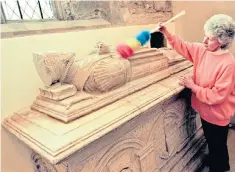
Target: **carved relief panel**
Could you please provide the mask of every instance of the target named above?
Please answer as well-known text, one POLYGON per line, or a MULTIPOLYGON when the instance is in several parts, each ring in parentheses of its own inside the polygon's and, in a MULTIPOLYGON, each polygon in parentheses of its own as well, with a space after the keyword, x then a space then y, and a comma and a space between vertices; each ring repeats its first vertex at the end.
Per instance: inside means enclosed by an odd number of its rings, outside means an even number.
MULTIPOLYGON (((104 143, 105 140, 92 143, 92 146, 84 149, 82 153, 79 151, 60 164, 53 166, 46 161, 39 157, 34 155, 33 158, 33 162, 35 167, 35 171, 61 172, 104 172, 148 172, 160 170, 170 160, 173 155, 183 150, 185 144, 190 141, 191 134, 196 132, 195 121, 196 123, 195 114, 190 114, 186 115, 184 100, 177 100, 151 109, 142 114, 141 116, 128 122, 124 128, 130 126, 131 130, 118 139, 113 141, 109 144, 98 151, 97 144, 104 143)), ((113 131, 107 136, 111 137, 120 131, 113 131)), ((102 148, 102 145, 98 146, 102 148)))

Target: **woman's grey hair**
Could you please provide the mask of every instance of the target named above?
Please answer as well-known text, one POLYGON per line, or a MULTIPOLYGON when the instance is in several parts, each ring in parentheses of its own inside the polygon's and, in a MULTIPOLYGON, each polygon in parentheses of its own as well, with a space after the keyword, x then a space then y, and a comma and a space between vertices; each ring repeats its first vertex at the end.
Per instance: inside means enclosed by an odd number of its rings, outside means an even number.
POLYGON ((235 35, 235 21, 230 16, 223 14, 218 14, 213 16, 207 20, 204 26, 204 31, 207 33, 209 33, 216 37, 218 41, 222 44, 221 49, 228 49, 232 43, 234 39, 235 35))

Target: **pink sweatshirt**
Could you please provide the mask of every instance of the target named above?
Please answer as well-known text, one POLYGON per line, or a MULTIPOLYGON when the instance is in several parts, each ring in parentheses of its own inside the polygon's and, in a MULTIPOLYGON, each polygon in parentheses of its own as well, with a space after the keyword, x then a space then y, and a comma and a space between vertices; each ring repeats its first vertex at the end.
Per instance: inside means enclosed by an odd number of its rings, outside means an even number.
POLYGON ((216 52, 211 52, 206 49, 203 44, 186 42, 182 40, 178 37, 174 35, 168 33, 164 35, 172 47, 174 49, 180 54, 186 58, 194 64, 193 75, 193 79, 196 85, 195 88, 192 88, 192 106, 195 110, 199 112, 201 118, 208 122, 216 125, 223 126, 228 125, 231 119, 235 112, 235 60, 232 54, 227 51, 221 54, 216 54, 216 52))

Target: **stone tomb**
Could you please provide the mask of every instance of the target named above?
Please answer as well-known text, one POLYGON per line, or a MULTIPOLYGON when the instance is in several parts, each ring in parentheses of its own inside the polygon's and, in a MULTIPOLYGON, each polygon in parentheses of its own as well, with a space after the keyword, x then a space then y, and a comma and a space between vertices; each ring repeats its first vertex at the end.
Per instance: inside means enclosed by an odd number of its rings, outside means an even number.
POLYGON ((97 50, 86 57, 76 58, 74 53, 47 52, 34 54, 34 61, 37 72, 46 86, 40 89, 40 93, 30 107, 21 110, 4 120, 3 126, 33 150, 32 161, 36 172, 151 172, 160 171, 164 172, 173 171, 178 172, 186 171, 190 172, 200 167, 204 156, 205 144, 199 116, 191 108, 186 98, 181 95, 184 88, 178 84, 178 78, 183 75, 192 75, 192 64, 172 50, 168 48, 157 49, 144 47, 136 52, 129 60, 120 58, 117 54, 109 50, 108 46, 100 44, 97 50))

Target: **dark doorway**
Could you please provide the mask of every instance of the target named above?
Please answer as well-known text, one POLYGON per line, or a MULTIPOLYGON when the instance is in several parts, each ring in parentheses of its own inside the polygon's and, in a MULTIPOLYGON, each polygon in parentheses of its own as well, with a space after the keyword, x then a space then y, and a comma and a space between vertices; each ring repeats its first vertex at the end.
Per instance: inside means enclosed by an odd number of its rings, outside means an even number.
POLYGON ((151 48, 159 48, 164 47, 164 37, 162 33, 160 32, 153 32, 155 33, 151 33, 151 37, 150 42, 151 48))

